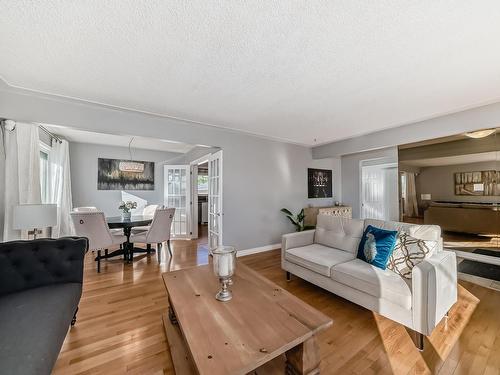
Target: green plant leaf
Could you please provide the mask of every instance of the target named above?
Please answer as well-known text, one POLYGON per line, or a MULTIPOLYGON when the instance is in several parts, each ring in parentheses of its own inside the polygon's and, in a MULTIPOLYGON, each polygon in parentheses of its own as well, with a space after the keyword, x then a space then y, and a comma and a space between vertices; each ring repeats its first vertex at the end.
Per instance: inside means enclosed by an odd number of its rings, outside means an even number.
POLYGON ((292 212, 285 208, 281 208, 283 209, 279 210, 287 215, 293 216, 292 212))

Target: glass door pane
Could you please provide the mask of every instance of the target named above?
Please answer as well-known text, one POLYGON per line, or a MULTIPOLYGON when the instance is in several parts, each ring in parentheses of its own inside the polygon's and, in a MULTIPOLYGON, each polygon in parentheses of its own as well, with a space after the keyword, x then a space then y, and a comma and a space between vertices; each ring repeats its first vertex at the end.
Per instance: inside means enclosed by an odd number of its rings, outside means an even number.
POLYGON ((172 238, 190 238, 190 177, 190 165, 166 165, 164 168, 165 183, 164 190, 164 203, 167 207, 176 209, 172 224, 172 238))

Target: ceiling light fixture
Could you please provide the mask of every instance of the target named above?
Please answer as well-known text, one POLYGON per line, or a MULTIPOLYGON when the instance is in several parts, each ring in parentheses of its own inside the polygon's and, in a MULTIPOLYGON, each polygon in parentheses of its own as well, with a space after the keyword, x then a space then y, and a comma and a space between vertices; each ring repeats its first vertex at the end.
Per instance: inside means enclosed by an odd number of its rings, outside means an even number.
POLYGON ((466 136, 470 138, 477 139, 486 137, 496 132, 496 129, 484 129, 482 130, 481 130, 470 132, 465 133, 465 137, 466 136))
POLYGON ((140 162, 132 161, 131 146, 131 144, 134 139, 134 137, 132 137, 129 143, 129 157, 130 157, 129 161, 121 161, 119 164, 119 170, 123 172, 141 173, 144 172, 144 163, 140 162))

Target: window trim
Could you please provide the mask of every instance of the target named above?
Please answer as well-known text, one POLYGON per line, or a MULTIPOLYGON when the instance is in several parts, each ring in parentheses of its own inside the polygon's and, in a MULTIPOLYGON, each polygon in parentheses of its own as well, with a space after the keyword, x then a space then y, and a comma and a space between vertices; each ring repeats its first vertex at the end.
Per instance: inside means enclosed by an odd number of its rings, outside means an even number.
MULTIPOLYGON (((45 184, 47 185, 45 186, 46 192, 46 196, 41 195, 42 203, 50 203, 49 201, 51 194, 50 190, 51 190, 50 176, 51 174, 50 168, 51 162, 51 154, 52 148, 48 145, 41 141, 39 143, 39 149, 40 153, 45 153, 47 156, 47 164, 46 177, 45 175, 46 180, 45 184)), ((42 168, 40 168, 40 181, 41 193, 43 192, 42 185, 42 168)))

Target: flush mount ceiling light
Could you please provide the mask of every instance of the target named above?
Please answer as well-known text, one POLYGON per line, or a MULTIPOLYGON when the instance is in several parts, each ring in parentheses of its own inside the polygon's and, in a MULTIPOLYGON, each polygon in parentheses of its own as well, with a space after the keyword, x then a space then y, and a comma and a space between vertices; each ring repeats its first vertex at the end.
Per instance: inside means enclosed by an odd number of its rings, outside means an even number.
POLYGON ((131 144, 134 138, 133 136, 128 144, 130 161, 121 161, 119 164, 119 170, 123 172, 141 173, 144 172, 144 163, 133 161, 132 160, 131 148, 131 144))
POLYGON ((470 132, 465 133, 465 136, 476 139, 483 138, 495 133, 496 129, 483 129, 485 130, 481 130, 470 132))

